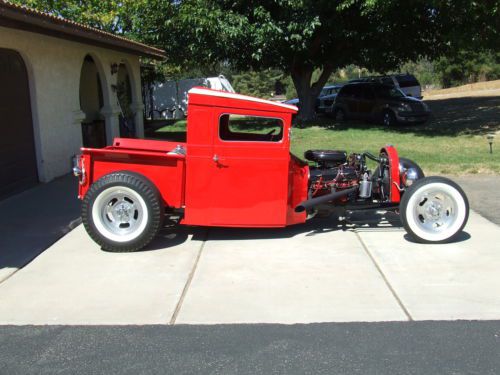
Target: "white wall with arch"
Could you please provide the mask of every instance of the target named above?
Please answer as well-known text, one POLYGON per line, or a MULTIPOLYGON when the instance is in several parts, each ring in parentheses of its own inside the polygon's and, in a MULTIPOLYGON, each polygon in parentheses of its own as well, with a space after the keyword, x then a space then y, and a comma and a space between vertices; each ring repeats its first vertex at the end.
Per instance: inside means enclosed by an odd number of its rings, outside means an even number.
MULTIPOLYGON (((28 71, 36 152, 40 181, 47 182, 70 171, 71 157, 79 152, 82 142, 82 128, 81 123, 91 117, 104 119, 106 128, 106 143, 110 144, 113 138, 120 135, 119 122, 120 110, 116 93, 118 74, 112 69, 112 65, 125 66, 129 77, 132 95, 131 108, 134 117, 137 136, 143 137, 143 129, 142 102, 140 76, 140 62, 138 56, 108 49, 20 30, 0 27, 0 48, 12 49, 20 53, 24 60, 28 71), (101 103, 95 97, 86 103, 81 102, 82 71, 95 69, 100 78, 102 94, 101 103), (88 55, 96 66, 87 66, 88 55)), ((93 82, 83 82, 84 90, 94 90, 93 82)))

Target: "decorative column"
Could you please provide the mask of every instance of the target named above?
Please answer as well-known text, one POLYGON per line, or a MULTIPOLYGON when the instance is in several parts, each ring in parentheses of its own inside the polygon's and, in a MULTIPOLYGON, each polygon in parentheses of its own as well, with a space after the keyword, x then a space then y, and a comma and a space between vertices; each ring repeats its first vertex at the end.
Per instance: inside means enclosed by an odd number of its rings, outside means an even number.
POLYGON ((130 106, 130 108, 132 111, 134 115, 135 134, 137 138, 144 138, 144 118, 143 114, 144 104, 141 102, 132 102, 130 106))
POLYGON ((80 146, 77 147, 82 147, 83 145, 82 123, 86 118, 86 114, 81 109, 77 109, 77 110, 72 111, 72 124, 76 126, 78 130, 73 132, 73 134, 79 134, 76 136, 79 142, 75 142, 80 146))
POLYGON ((107 144, 110 145, 113 143, 114 138, 119 137, 120 135, 119 122, 119 118, 120 110, 118 106, 108 106, 106 105, 101 108, 100 113, 105 118, 106 136, 107 144))
POLYGON ((81 129, 81 125, 84 120, 85 120, 86 116, 85 112, 84 112, 80 109, 78 109, 73 111, 73 124, 80 127, 80 131, 81 129))

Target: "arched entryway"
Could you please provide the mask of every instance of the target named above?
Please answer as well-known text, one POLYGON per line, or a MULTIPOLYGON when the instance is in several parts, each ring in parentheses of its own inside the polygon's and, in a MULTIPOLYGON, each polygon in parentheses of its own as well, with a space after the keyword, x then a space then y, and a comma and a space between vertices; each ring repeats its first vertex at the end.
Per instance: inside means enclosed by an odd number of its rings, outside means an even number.
POLYGON ((0 154, 0 199, 29 188, 38 183, 38 178, 33 129, 28 76, 26 67, 22 58, 16 51, 7 49, 0 49, 0 154))
POLYGON ((104 106, 102 81, 96 64, 93 58, 88 54, 84 59, 81 70, 80 81, 80 106, 85 115, 82 125, 82 138, 84 147, 103 148, 106 144, 106 131, 105 120, 101 113, 101 108, 104 106))
POLYGON ((133 96, 130 74, 129 73, 126 65, 122 63, 119 66, 117 76, 117 93, 118 103, 120 110, 119 118, 120 134, 121 137, 127 137, 132 138, 136 136, 135 115, 132 108, 133 96))

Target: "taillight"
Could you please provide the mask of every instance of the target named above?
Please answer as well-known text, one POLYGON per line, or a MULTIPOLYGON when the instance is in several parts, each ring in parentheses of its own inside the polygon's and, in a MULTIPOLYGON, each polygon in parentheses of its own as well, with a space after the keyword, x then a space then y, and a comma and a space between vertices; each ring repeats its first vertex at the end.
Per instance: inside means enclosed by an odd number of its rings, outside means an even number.
POLYGON ((73 158, 73 166, 72 171, 74 176, 79 178, 79 182, 82 186, 85 182, 85 170, 83 162, 82 163, 83 159, 81 155, 75 155, 73 158))
POLYGON ((77 177, 81 176, 82 172, 80 165, 81 156, 79 155, 74 155, 72 159, 72 169, 73 175, 77 177))

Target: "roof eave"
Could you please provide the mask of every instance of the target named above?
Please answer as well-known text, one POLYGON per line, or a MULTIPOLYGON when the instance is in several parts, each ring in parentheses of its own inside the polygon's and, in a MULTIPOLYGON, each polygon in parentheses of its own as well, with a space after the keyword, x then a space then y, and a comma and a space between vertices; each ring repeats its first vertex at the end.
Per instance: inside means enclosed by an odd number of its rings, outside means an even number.
POLYGON ((103 47, 120 51, 157 60, 165 60, 165 52, 161 50, 108 33, 102 32, 98 30, 65 20, 44 16, 43 14, 29 13, 25 10, 0 1, 0 26, 19 29, 26 31, 34 32, 50 36, 103 47))

